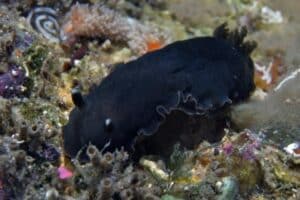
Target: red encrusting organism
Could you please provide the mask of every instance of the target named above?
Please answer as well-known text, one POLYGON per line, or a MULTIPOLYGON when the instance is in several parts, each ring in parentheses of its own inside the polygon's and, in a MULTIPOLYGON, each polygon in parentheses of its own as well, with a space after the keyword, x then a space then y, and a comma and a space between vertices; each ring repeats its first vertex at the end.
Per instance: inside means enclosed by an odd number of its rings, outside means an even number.
POLYGON ((114 42, 126 43, 131 50, 140 55, 157 48, 161 47, 166 39, 166 34, 149 25, 146 25, 133 18, 121 15, 115 11, 103 5, 99 5, 75 4, 66 16, 61 31, 62 42, 70 40, 75 37, 96 37, 110 40, 114 42))

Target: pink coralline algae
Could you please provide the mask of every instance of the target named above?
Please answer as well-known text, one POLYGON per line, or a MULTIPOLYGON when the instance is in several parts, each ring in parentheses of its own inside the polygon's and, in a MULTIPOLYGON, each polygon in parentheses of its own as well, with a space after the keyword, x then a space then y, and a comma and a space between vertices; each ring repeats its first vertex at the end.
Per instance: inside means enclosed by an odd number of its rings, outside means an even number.
POLYGON ((245 160, 252 161, 257 159, 257 150, 260 148, 262 140, 261 138, 254 134, 249 131, 246 131, 242 133, 232 142, 227 142, 222 145, 222 151, 226 156, 230 156, 237 153, 240 156, 245 160))
POLYGON ((255 142, 254 143, 250 143, 248 144, 243 148, 241 154, 242 152, 242 155, 243 159, 248 160, 255 160, 256 158, 255 152, 259 146, 259 144, 255 142))
POLYGON ((232 143, 227 143, 223 145, 222 149, 226 156, 227 155, 231 155, 233 152, 234 148, 232 143))
POLYGON ((6 72, 0 75, 0 96, 4 97, 5 98, 10 98, 14 97, 19 96, 24 92, 24 87, 23 85, 25 81, 25 73, 20 67, 14 66, 13 66, 6 72))
POLYGON ((164 41, 164 35, 154 28, 150 26, 147 26, 132 18, 125 16, 121 15, 115 11, 103 5, 76 4, 72 7, 70 11, 66 16, 61 31, 61 37, 63 41, 72 40, 73 37, 98 37, 110 40, 116 42, 122 42, 127 43, 130 49, 139 54, 146 53, 149 49, 149 45, 151 51, 153 44, 159 44, 163 45, 164 41))
POLYGON ((64 180, 71 178, 73 175, 72 171, 71 171, 65 167, 64 166, 60 166, 57 171, 58 173, 59 179, 64 180))
POLYGON ((257 158, 256 153, 257 155, 257 150, 260 148, 262 139, 255 135, 249 131, 245 131, 244 136, 246 140, 246 141, 239 149, 239 151, 243 159, 251 161, 254 160, 258 159, 257 158))

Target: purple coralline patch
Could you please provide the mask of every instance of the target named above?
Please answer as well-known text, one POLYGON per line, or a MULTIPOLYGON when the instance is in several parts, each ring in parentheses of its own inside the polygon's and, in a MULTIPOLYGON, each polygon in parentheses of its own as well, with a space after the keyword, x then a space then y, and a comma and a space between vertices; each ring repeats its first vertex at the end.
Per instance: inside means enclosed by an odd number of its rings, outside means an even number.
POLYGON ((41 149, 35 152, 29 152, 35 157, 39 157, 37 158, 42 159, 50 162, 54 162, 58 160, 60 155, 59 151, 52 145, 50 144, 44 143, 43 145, 42 143, 41 149))
POLYGON ((29 49, 32 45, 35 39, 34 37, 27 32, 22 32, 20 31, 16 33, 16 37, 14 43, 14 47, 22 52, 24 52, 29 49))
POLYGON ((262 138, 247 130, 242 133, 233 141, 224 143, 221 149, 224 155, 227 156, 236 156, 240 157, 245 160, 249 161, 253 161, 258 159, 257 157, 257 153, 262 143, 262 138))
POLYGON ((227 155, 231 155, 233 153, 234 149, 233 144, 232 143, 228 143, 224 145, 222 149, 225 154, 227 155))
POLYGON ((260 148, 261 144, 261 138, 255 135, 250 133, 246 133, 249 141, 242 147, 240 152, 241 152, 243 158, 247 160, 255 160, 257 159, 256 154, 255 152, 260 148))
POLYGON ((19 96, 22 94, 23 90, 22 84, 23 85, 25 81, 25 72, 20 67, 14 66, 13 66, 6 72, 0 75, 0 96, 4 97, 5 98, 10 98, 14 97, 19 96))
POLYGON ((242 148, 242 153, 241 151, 243 159, 251 161, 252 160, 256 160, 256 157, 255 152, 257 149, 258 148, 257 145, 253 144, 247 144, 243 150, 242 148))

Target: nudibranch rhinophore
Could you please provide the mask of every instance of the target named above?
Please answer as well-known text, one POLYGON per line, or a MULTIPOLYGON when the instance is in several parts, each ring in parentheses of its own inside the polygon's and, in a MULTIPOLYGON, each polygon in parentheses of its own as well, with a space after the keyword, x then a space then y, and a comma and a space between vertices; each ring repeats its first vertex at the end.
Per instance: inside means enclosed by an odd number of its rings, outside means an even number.
POLYGON ((76 106, 71 112, 68 124, 63 127, 64 148, 68 155, 75 156, 79 150, 90 143, 97 146, 101 151, 104 147, 106 151, 113 151, 117 148, 123 147, 129 151, 140 149, 136 147, 141 140, 146 153, 159 152, 169 143, 182 142, 192 143, 197 140, 192 137, 197 135, 197 131, 192 130, 193 134, 186 133, 182 135, 178 133, 177 128, 185 128, 192 129, 185 121, 197 120, 196 126, 204 127, 204 131, 198 134, 213 140, 218 136, 213 132, 218 130, 215 126, 225 119, 224 111, 231 105, 247 99, 255 87, 253 79, 254 67, 250 55, 257 43, 244 41, 247 32, 245 28, 229 32, 225 23, 216 29, 213 36, 195 38, 170 44, 159 50, 148 53, 133 61, 119 65, 93 90, 87 96, 82 96, 76 88, 72 93, 73 101, 76 106), (165 128, 166 123, 171 129, 165 128), (147 142, 148 137, 153 143, 147 142))

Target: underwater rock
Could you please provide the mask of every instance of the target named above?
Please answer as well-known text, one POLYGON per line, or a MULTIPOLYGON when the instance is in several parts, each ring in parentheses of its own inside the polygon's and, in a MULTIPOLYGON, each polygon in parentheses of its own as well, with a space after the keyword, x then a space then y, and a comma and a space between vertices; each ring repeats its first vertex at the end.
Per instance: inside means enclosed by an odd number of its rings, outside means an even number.
POLYGON ((55 146, 48 143, 44 143, 42 144, 40 149, 36 151, 36 153, 40 158, 40 160, 45 160, 49 162, 54 162, 58 160, 60 155, 60 154, 56 147, 55 146))
POLYGON ((299 142, 296 142, 292 143, 288 145, 285 147, 284 148, 285 151, 290 155, 291 155, 292 159, 295 165, 296 164, 300 164, 300 144, 299 142))
POLYGON ((166 7, 175 15, 177 19, 190 26, 210 26, 213 24, 218 23, 218 18, 220 18, 230 11, 230 8, 226 2, 226 1, 217 2, 217 1, 204 0, 200 1, 190 0, 170 0, 166 1, 166 7))
POLYGON ((217 195, 216 199, 219 200, 232 200, 236 199, 236 197, 238 193, 238 187, 239 187, 237 182, 235 178, 231 177, 223 177, 222 180, 223 181, 217 182, 217 187, 218 191, 222 194, 217 195))
POLYGON ((16 97, 22 95, 24 92, 26 88, 23 85, 25 81, 25 73, 23 69, 21 67, 17 66, 12 66, 8 71, 2 74, 0 74, 0 96, 4 97, 5 98, 9 98, 16 97))
POLYGON ((16 33, 16 34, 14 42, 14 49, 13 56, 17 57, 20 56, 30 48, 33 44, 35 40, 36 39, 34 35, 33 35, 28 32, 18 30, 16 33))
POLYGON ((255 189, 256 186, 262 184, 263 171, 259 161, 261 159, 261 155, 260 151, 262 139, 257 135, 249 130, 245 130, 237 135, 235 135, 229 138, 224 136, 223 143, 221 147, 221 153, 217 159, 219 163, 216 173, 220 176, 231 176, 235 177, 238 184, 238 190, 242 193, 246 193, 255 189), (228 148, 228 144, 232 145, 232 149, 230 155, 224 148, 224 146, 228 148))
POLYGON ((22 58, 23 54, 27 49, 31 47, 34 41, 36 41, 36 36, 32 30, 27 29, 25 21, 19 17, 15 8, 9 9, 5 6, 1 6, 0 9, 1 16, 0 21, 0 27, 1 31, 0 36, 0 62, 5 61, 5 64, 1 63, 0 72, 4 72, 8 69, 3 70, 7 63, 15 63, 23 66, 22 62, 19 62, 18 59, 22 58))
POLYGON ((161 198, 161 200, 184 200, 182 198, 178 198, 174 196, 170 195, 163 195, 161 198))
POLYGON ((275 11, 270 8, 266 6, 264 6, 261 8, 261 12, 262 22, 268 24, 273 24, 282 23, 283 21, 283 17, 280 11, 277 10, 275 11))
MULTIPOLYGON (((158 128, 164 123, 171 112, 180 112, 185 114, 187 118, 195 121, 202 120, 202 125, 211 120, 212 124, 203 127, 211 132, 205 134, 213 140, 219 139, 222 134, 217 130, 223 130, 226 120, 226 109, 231 104, 246 100, 255 87, 253 81, 253 64, 250 55, 256 44, 249 42, 243 42, 247 30, 228 32, 226 25, 221 25, 215 32, 214 37, 205 37, 176 42, 161 49, 145 55, 136 60, 123 64, 118 65, 111 74, 104 79, 99 86, 88 95, 83 97, 78 90, 72 90, 73 101, 76 106, 71 113, 69 123, 63 128, 64 145, 66 152, 74 157, 80 149, 91 142, 100 149, 106 146, 105 151, 112 151, 123 146, 128 151, 132 151, 134 145, 140 141, 147 141, 148 136, 164 137, 164 141, 155 139, 154 145, 149 145, 150 149, 145 149, 155 153, 164 151, 160 147, 166 142, 171 141, 167 148, 171 147, 179 140, 193 142, 196 138, 192 140, 184 135, 173 135, 173 140, 163 134, 172 134, 172 129, 159 133, 158 128), (159 142, 160 146, 156 146, 155 142, 159 142)), ((190 130, 192 135, 197 136, 197 130, 190 130)), ((188 144, 190 148, 198 144, 188 144)), ((185 124, 177 120, 178 125, 185 124)))
POLYGON ((290 156, 281 150, 269 145, 268 145, 263 148, 261 153, 262 157, 260 160, 261 165, 264 172, 264 183, 268 186, 271 191, 277 191, 281 189, 280 186, 283 184, 285 184, 287 188, 284 189, 290 189, 291 192, 295 188, 299 188, 300 184, 300 171, 299 164, 295 163, 291 160, 290 156))
POLYGON ((49 51, 47 46, 43 45, 34 45, 25 52, 24 61, 29 71, 30 70, 36 72, 40 72, 40 70, 44 64, 44 62, 49 55, 48 56, 49 51))
MULTIPOLYGON (((283 151, 282 147, 299 140, 291 139, 271 154, 265 151, 265 142, 244 133, 228 133, 227 140, 215 144, 203 143, 198 150, 194 147, 204 139, 217 142, 223 135, 223 129, 231 110, 221 109, 213 104, 214 110, 209 108, 205 115, 190 115, 182 111, 171 111, 155 134, 130 141, 138 142, 152 153, 163 155, 163 150, 172 151, 165 147, 175 142, 186 143, 177 150, 183 150, 181 155, 171 156, 172 168, 168 162, 168 153, 164 155, 165 160, 151 161, 143 165, 133 162, 127 157, 133 153, 122 150, 109 152, 102 144, 87 144, 87 149, 83 149, 83 154, 87 155, 87 160, 72 159, 64 162, 62 157, 58 158, 63 151, 61 127, 67 123, 67 117, 73 105, 70 90, 75 85, 80 85, 85 95, 92 84, 98 83, 112 68, 112 63, 122 62, 126 63, 134 53, 141 53, 128 43, 127 38, 121 41, 96 39, 77 36, 72 51, 68 52, 61 48, 60 44, 52 42, 32 29, 24 18, 34 9, 36 14, 31 13, 33 18, 39 17, 35 6, 49 6, 58 13, 56 20, 64 19, 62 15, 77 1, 69 0, 58 1, 44 0, 39 1, 33 0, 0 0, 0 62, 1 78, 10 71, 10 62, 22 67, 22 73, 31 81, 29 86, 25 82, 26 93, 8 98, 0 97, 0 199, 26 199, 47 200, 62 199, 70 200, 77 199, 165 199, 215 199, 220 195, 217 185, 229 177, 234 178, 238 193, 235 199, 299 199, 299 164, 295 163, 292 154, 283 151), (63 62, 69 62, 73 66, 65 70, 61 70, 63 62), (233 134, 244 136, 237 142, 233 134), (194 149, 185 152, 184 147, 194 149), (58 172, 61 167, 65 167, 65 171, 58 172), (133 49, 125 48, 121 42, 133 49)), ((144 31, 157 32, 149 24, 157 24, 158 29, 172 32, 172 40, 182 39, 210 33, 212 24, 225 18, 219 18, 219 11, 230 20, 236 20, 222 3, 210 3, 196 2, 204 12, 199 12, 196 5, 189 13, 181 13, 191 16, 196 13, 195 24, 205 24, 209 26, 204 28, 190 27, 187 23, 181 24, 169 10, 160 10, 159 0, 92 1, 80 0, 79 3, 89 3, 89 8, 94 7, 93 2, 117 2, 121 7, 109 7, 124 19, 131 15, 142 26, 144 31), (124 7, 131 4, 131 8, 124 7)), ((115 116, 125 117, 122 113, 127 113, 126 117, 132 119, 132 124, 140 126, 140 119, 150 110, 157 115, 156 108, 140 109, 139 101, 158 99, 152 94, 164 87, 159 81, 162 70, 182 59, 183 70, 192 66, 196 56, 183 54, 184 49, 178 49, 178 53, 165 59, 157 56, 148 64, 149 59, 142 63, 137 69, 145 69, 144 65, 149 66, 149 79, 143 76, 133 88, 140 87, 142 92, 137 95, 131 94, 131 89, 119 94, 119 85, 125 85, 140 75, 127 69, 132 65, 122 65, 115 68, 126 67, 125 81, 117 81, 110 93, 125 97, 112 103, 110 98, 100 104, 111 110, 104 112, 94 109, 99 116, 93 117, 94 121, 110 129, 119 125, 117 118, 109 116, 111 120, 102 119, 102 114, 114 112, 115 116), (147 88, 154 81, 157 86, 147 88), (123 107, 129 108, 124 112, 123 107)), ((288 52, 297 52, 293 47, 288 45, 291 37, 288 27, 295 27, 295 23, 282 27, 282 37, 280 41, 289 47, 288 52)), ((281 104, 275 104, 297 111, 297 98, 288 98, 281 104)), ((264 34, 259 45, 269 48, 276 42, 264 34)), ((292 135, 293 130, 282 128, 279 137, 286 139, 292 135)), ((214 89, 217 85, 206 83, 218 83, 214 81, 203 81, 220 100, 221 96, 214 89)), ((97 94, 93 100, 88 94, 82 97, 85 105, 98 101, 97 94)), ((160 47, 160 43, 147 43, 147 51, 160 47)), ((212 94, 205 94, 197 100, 208 106, 205 96, 212 97, 212 94)), ((157 96, 163 96, 162 100, 174 97, 163 91, 157 96)), ((282 91, 290 82, 286 80, 277 91, 282 91)), ((190 112, 193 106, 193 99, 189 97, 192 103, 184 108, 190 112)), ((216 73, 221 76, 214 78, 224 80, 227 76, 222 73, 216 73)), ((135 152, 141 151, 141 155, 148 153, 135 146, 135 152)), ((273 119, 284 118, 285 113, 280 113, 273 119)), ((53 22, 46 22, 51 27, 57 29, 53 22)), ((77 105, 83 105, 77 95, 77 105)), ((108 146, 115 150, 114 141, 108 146)), ((86 125, 85 130, 90 131, 92 126, 86 125)), ((164 80, 177 79, 172 75, 164 80)), ((129 131, 125 130, 123 135, 127 138, 129 131)), ((151 125, 151 120, 146 120, 145 125, 151 125)), ((265 57, 257 53, 254 58, 265 57)), ((290 18, 282 11, 285 20, 290 18)), ((53 37, 60 37, 57 30, 53 37)), ((281 9, 269 5, 274 10, 281 9)), ((136 38, 145 40, 137 34, 136 38)), ((261 33, 256 30, 252 35, 261 33)), ((203 79, 200 71, 198 78, 203 79)), ((231 37, 228 43, 234 42, 231 37)), ((291 88, 297 88, 298 83, 291 88)))
POLYGON ((13 44, 15 35, 15 31, 16 27, 15 26, 18 20, 16 19, 17 17, 14 13, 14 12, 10 10, 6 7, 4 6, 0 6, 0 11, 1 15, 0 20, 0 30, 1 28, 0 37, 0 72, 8 71, 4 67, 7 63, 9 59, 8 59, 13 48, 13 44))
POLYGON ((173 154, 171 156, 172 158, 176 154, 175 158, 178 162, 172 163, 167 165, 167 169, 169 177, 165 182, 169 183, 171 188, 168 190, 168 194, 172 194, 179 198, 196 200, 201 199, 243 199, 247 199, 248 195, 257 190, 258 187, 263 187, 264 168, 260 163, 266 156, 261 151, 263 144, 260 139, 255 133, 248 131, 244 131, 238 134, 230 132, 228 132, 221 142, 214 144, 210 144, 206 142, 202 142, 199 146, 197 150, 190 151, 175 149, 173 154), (247 155, 251 151, 251 157, 247 155), (248 153, 245 157, 245 151, 248 153))
POLYGON ((262 130, 266 133, 265 136, 285 146, 299 139, 300 129, 299 119, 300 113, 299 114, 300 106, 300 69, 298 69, 285 76, 277 85, 274 90, 269 92, 267 96, 262 100, 252 100, 233 107, 232 112, 232 120, 236 125, 240 129, 248 128, 257 131, 262 130))
POLYGON ((164 171, 158 167, 156 163, 152 161, 144 159, 141 159, 140 161, 140 165, 146 168, 155 176, 159 179, 165 180, 165 181, 169 179, 169 174, 168 174, 164 171))
POLYGON ((60 166, 60 176, 58 181, 65 184, 62 189, 67 187, 74 198, 75 197, 80 198, 81 194, 83 199, 146 199, 159 199, 163 191, 157 185, 157 180, 153 178, 150 174, 143 170, 134 167, 128 163, 128 154, 123 151, 115 151, 111 153, 104 153, 100 151, 94 146, 90 145, 87 150, 90 157, 89 160, 84 163, 79 162, 78 158, 72 159, 73 166, 67 168, 64 164, 68 165, 67 161, 60 166), (61 175, 73 175, 66 177, 61 175), (61 173, 65 171, 67 169, 67 173, 61 173), (87 190, 87 194, 83 192, 87 190), (62 178, 68 178, 66 179, 60 179, 62 178))
POLYGON ((22 142, 21 148, 25 150, 27 154, 38 160, 42 161, 51 162, 55 163, 54 162, 58 161, 60 154, 57 148, 49 142, 47 142, 47 132, 51 131, 46 129, 46 125, 42 121, 38 120, 31 122, 23 120, 17 119, 13 119, 15 124, 15 126, 18 132, 15 136, 18 140, 22 142))

